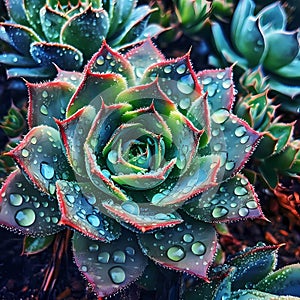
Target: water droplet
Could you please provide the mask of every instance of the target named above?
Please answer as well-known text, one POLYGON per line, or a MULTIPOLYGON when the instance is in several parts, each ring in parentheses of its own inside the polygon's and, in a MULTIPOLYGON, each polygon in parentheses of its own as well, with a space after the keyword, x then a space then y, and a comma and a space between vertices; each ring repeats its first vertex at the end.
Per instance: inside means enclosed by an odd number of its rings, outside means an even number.
POLYGON ((238 212, 241 217, 244 217, 248 215, 249 213, 249 212, 248 208, 244 207, 240 208, 238 212))
POLYGON ((158 194, 155 194, 152 198, 151 202, 154 204, 156 204, 160 202, 164 197, 165 199, 165 195, 161 193, 156 193, 158 194))
POLYGON ((29 151, 26 149, 22 149, 21 154, 22 156, 26 158, 27 157, 29 156, 29 151))
POLYGON ((134 256, 135 255, 135 251, 134 248, 133 248, 129 246, 125 248, 125 250, 126 254, 130 256, 134 256))
POLYGON ((161 232, 156 232, 155 235, 154 235, 157 240, 161 240, 164 239, 165 235, 161 232))
POLYGON ((213 147, 213 150, 218 152, 219 151, 222 149, 222 145, 218 143, 219 144, 215 144, 213 147))
POLYGON ((81 271, 83 272, 87 272, 88 270, 87 266, 83 265, 81 267, 81 271))
MULTIPOLYGON (((135 73, 137 77, 138 78, 142 78, 144 72, 144 68, 140 67, 136 67, 138 68, 135 68, 135 73)), ((156 73, 154 76, 154 80, 156 77, 156 73)), ((151 74, 150 77, 151 79, 151 74)))
POLYGON ((42 162, 40 166, 40 172, 45 179, 49 180, 53 178, 54 176, 54 172, 55 174, 54 168, 47 163, 46 162, 42 162))
POLYGON ((98 251, 99 250, 99 246, 96 244, 91 244, 89 247, 89 251, 94 252, 98 251))
POLYGON ((230 115, 228 110, 226 109, 221 109, 217 110, 217 111, 213 113, 211 117, 214 122, 218 124, 221 124, 225 122, 229 117, 229 115, 230 115))
POLYGON ((112 267, 108 272, 111 279, 113 283, 118 284, 120 284, 125 281, 126 277, 125 272, 121 267, 112 267))
POLYGON ((169 73, 171 73, 172 69, 173 68, 169 65, 168 65, 164 67, 164 72, 168 74, 169 73))
POLYGON ((176 71, 178 74, 182 74, 185 73, 186 69, 186 66, 183 64, 179 65, 176 69, 176 71))
POLYGON ((178 246, 173 246, 169 248, 167 252, 167 255, 170 260, 177 262, 182 260, 185 256, 185 252, 183 248, 184 247, 178 246))
POLYGON ((23 209, 18 211, 15 216, 15 219, 18 224, 23 227, 27 227, 32 225, 35 221, 36 217, 35 212, 30 208, 25 208, 23 209))
POLYGON ((117 162, 118 156, 117 151, 115 150, 111 150, 108 154, 108 160, 113 164, 115 164, 117 162))
POLYGON ((48 115, 48 111, 47 107, 43 104, 42 106, 41 104, 40 111, 43 115, 48 115))
POLYGON ((68 202, 72 204, 75 202, 75 197, 73 195, 67 194, 65 196, 68 202))
POLYGON ((207 88, 208 96, 211 97, 212 97, 216 94, 218 86, 216 83, 214 83, 210 84, 207 88))
POLYGON ((113 261, 116 263, 125 263, 126 259, 126 256, 124 252, 119 250, 115 251, 114 250, 113 257, 113 261))
POLYGON ((213 79, 211 78, 213 77, 207 77, 203 79, 202 82, 203 85, 206 85, 211 83, 213 79))
POLYGON ((219 218, 223 217, 229 213, 227 212, 229 212, 227 208, 222 206, 218 206, 214 208, 212 212, 212 216, 215 218, 219 218))
POLYGON ((139 215, 140 211, 138 204, 132 201, 126 201, 121 204, 122 209, 131 214, 135 215, 139 215))
POLYGON ((42 93, 42 97, 45 98, 49 97, 48 96, 48 93, 45 89, 42 93))
POLYGON ((247 208, 252 209, 256 209, 258 206, 256 202, 257 201, 252 200, 254 201, 248 201, 246 204, 247 208))
POLYGON ((184 234, 183 237, 183 241, 188 243, 192 242, 194 238, 191 234, 187 233, 188 234, 184 234))
POLYGON ((98 262, 102 263, 106 263, 104 264, 108 263, 110 256, 111 255, 107 252, 102 252, 100 253, 99 253, 97 258, 98 262))
POLYGON ((222 87, 225 89, 227 89, 231 87, 232 83, 230 79, 228 79, 222 82, 222 87))
POLYGON ((32 137, 31 139, 31 143, 34 144, 38 143, 37 142, 37 138, 36 137, 32 137))
POLYGON ((229 171, 233 170, 235 166, 235 162, 231 161, 228 161, 227 163, 226 161, 225 168, 228 172, 229 171))
POLYGON ((238 196, 242 196, 247 194, 248 193, 247 189, 241 186, 237 186, 236 188, 235 186, 234 193, 238 196))
POLYGON ((189 108, 189 107, 191 103, 191 99, 189 98, 184 98, 180 100, 179 105, 181 109, 185 109, 189 108))
POLYGON ((99 56, 96 61, 97 64, 101 66, 102 65, 103 65, 105 61, 103 57, 104 56, 99 56))
POLYGON ((19 194, 10 194, 9 199, 10 204, 14 206, 20 206, 22 204, 23 200, 22 196, 19 194))
POLYGON ((100 221, 99 217, 95 215, 91 214, 87 216, 87 220, 92 226, 97 227, 99 226, 101 222, 100 221))
POLYGON ((203 243, 198 241, 199 242, 196 242, 192 244, 191 249, 192 253, 199 256, 199 255, 203 255, 206 251, 206 247, 203 243))
POLYGON ((246 132, 246 128, 244 126, 240 126, 236 128, 235 131, 235 135, 238 137, 242 137, 246 132))
POLYGON ((218 72, 216 76, 217 76, 217 78, 221 80, 222 79, 224 78, 225 74, 225 72, 223 71, 219 71, 221 72, 218 72))
POLYGON ((188 75, 182 76, 177 82, 177 87, 179 91, 185 94, 190 94, 194 91, 195 85, 194 81, 191 75, 189 73, 188 75))

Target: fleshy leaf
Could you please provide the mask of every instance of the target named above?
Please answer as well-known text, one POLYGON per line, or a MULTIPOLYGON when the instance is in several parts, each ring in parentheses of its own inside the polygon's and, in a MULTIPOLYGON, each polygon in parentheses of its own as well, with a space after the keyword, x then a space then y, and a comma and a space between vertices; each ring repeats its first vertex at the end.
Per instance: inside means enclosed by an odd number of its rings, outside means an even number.
POLYGON ((223 69, 215 70, 204 70, 197 73, 197 77, 199 82, 203 87, 203 91, 207 92, 207 98, 209 105, 211 115, 212 114, 219 109, 224 108, 230 111, 232 107, 234 98, 234 89, 232 77, 232 67, 223 69))
POLYGON ((261 291, 272 293, 279 295, 285 295, 296 296, 300 297, 300 264, 292 264, 294 265, 289 265, 282 268, 270 274, 256 284, 255 288, 261 291))
POLYGON ((15 0, 6 0, 5 3, 8 13, 11 19, 15 21, 17 23, 24 25, 29 25, 28 22, 28 20, 25 12, 24 3, 23 1, 15 0))
POLYGON ((277 253, 279 246, 258 246, 242 251, 235 255, 232 259, 228 261, 228 265, 237 269, 231 279, 232 289, 235 290, 241 289, 249 284, 255 284, 272 272, 276 265, 277 261, 277 253))
POLYGON ((246 177, 241 174, 237 174, 236 176, 223 183, 216 187, 210 189, 194 199, 188 202, 184 207, 187 213, 197 219, 207 222, 226 222, 232 220, 238 220, 242 218, 253 218, 262 217, 263 215, 259 205, 258 200, 253 188, 246 177))
POLYGON ((18 146, 8 153, 12 157, 13 157, 34 184, 38 186, 42 191, 51 195, 55 195, 55 183, 57 179, 68 179, 72 180, 74 176, 72 169, 71 169, 63 151, 60 136, 58 131, 51 127, 42 125, 33 128, 24 138, 18 146))
POLYGON ((43 32, 47 40, 50 41, 59 43, 60 41, 60 35, 61 29, 64 23, 68 20, 65 14, 61 13, 58 11, 54 10, 46 4, 40 11, 41 27, 42 25, 43 32))
POLYGON ((129 84, 133 82, 134 78, 133 70, 131 64, 119 53, 113 50, 109 47, 105 41, 103 41, 101 48, 96 54, 92 57, 87 66, 91 72, 96 73, 117 73, 121 75, 126 78, 129 84))
POLYGON ((165 58, 161 52, 155 46, 150 39, 147 39, 144 43, 126 53, 125 58, 127 58, 131 64, 134 70, 135 76, 139 82, 142 78, 147 68, 153 64, 153 62, 160 62, 164 60, 165 60, 165 58))
POLYGON ((137 230, 144 232, 163 227, 170 227, 178 224, 183 221, 179 214, 174 211, 169 211, 171 209, 154 206, 150 203, 139 203, 129 200, 122 202, 116 199, 112 199, 103 203, 104 208, 119 222, 125 226, 130 227, 130 229, 137 230))
POLYGON ((148 68, 143 76, 142 82, 147 83, 154 81, 157 77, 160 89, 177 104, 180 111, 185 112, 191 106, 192 102, 201 96, 201 88, 196 76, 195 72, 193 71, 191 63, 189 57, 189 53, 184 56, 176 59, 161 62, 153 65, 148 68))
POLYGON ((109 20, 108 15, 106 11, 102 9, 93 9, 90 5, 87 9, 80 13, 75 15, 66 22, 63 27, 61 31, 61 41, 64 43, 69 44, 75 47, 81 51, 84 55, 85 59, 89 59, 100 47, 109 30, 109 20))
POLYGON ((57 196, 62 214, 60 223, 71 227, 90 238, 109 242, 119 237, 120 231, 120 225, 110 218, 102 214, 97 207, 97 203, 98 203, 105 199, 105 195, 98 193, 94 195, 95 188, 91 188, 87 185, 82 184, 81 186, 75 182, 70 182, 62 180, 58 180, 56 183, 57 191, 57 196))
POLYGON ((0 213, 0 224, 12 230, 17 230, 24 234, 28 235, 37 236, 53 234, 64 228, 58 225, 60 217, 60 213, 57 202, 56 200, 41 192, 31 184, 28 181, 21 172, 19 169, 10 174, 0 191, 0 204, 1 208, 0 213))
POLYGON ((67 111, 67 117, 71 116, 75 112, 86 105, 91 105, 99 108, 101 101, 101 97, 106 105, 110 104, 115 103, 115 99, 119 93, 127 88, 126 80, 120 75, 116 74, 100 74, 96 73, 94 74, 87 70, 85 77, 70 101, 67 111))
POLYGON ((219 169, 220 162, 219 157, 214 155, 209 155, 211 156, 195 157, 192 163, 188 170, 178 178, 170 178, 171 176, 157 188, 146 192, 146 196, 152 203, 158 206, 179 205, 183 204, 187 200, 216 185, 215 181, 217 173, 219 169))
POLYGON ((79 110, 73 115, 69 118, 62 121, 56 120, 56 122, 59 127, 60 132, 66 151, 67 156, 70 164, 75 172, 79 175, 87 178, 86 168, 84 158, 83 160, 84 154, 83 146, 88 134, 91 126, 96 114, 94 107, 88 106, 79 110))
POLYGON ((145 254, 151 258, 151 259, 165 267, 195 275, 207 281, 207 271, 213 260, 216 249, 217 237, 213 225, 197 221, 187 216, 184 216, 185 222, 170 229, 163 229, 151 234, 139 234, 139 240, 140 244, 145 254))
POLYGON ((219 172, 218 176, 218 180, 224 180, 231 176, 240 170, 246 162, 254 150, 257 143, 261 136, 261 134, 255 131, 244 121, 229 113, 227 109, 220 108, 211 115, 212 123, 212 132, 209 146, 212 153, 221 156, 221 162, 222 172, 219 172))
POLYGON ((41 64, 50 68, 54 68, 53 64, 55 64, 61 68, 67 70, 79 70, 83 62, 83 60, 81 52, 75 48, 69 45, 60 44, 56 43, 36 42, 37 43, 32 43, 30 48, 30 52, 32 56, 38 64, 41 64))
POLYGON ((27 67, 32 67, 32 68, 36 67, 37 64, 36 63, 33 59, 29 57, 25 57, 21 55, 19 55, 15 53, 6 53, 0 55, 0 63, 2 63, 2 64, 14 67, 20 67, 20 70, 22 66, 23 68, 27 67))
POLYGON ((57 128, 55 123, 54 118, 59 119, 64 119, 67 106, 76 88, 71 84, 64 82, 55 81, 53 82, 49 82, 38 84, 34 84, 27 82, 27 86, 29 94, 28 122, 30 128, 40 125, 47 125, 52 127, 57 128))
POLYGON ((36 33, 29 28, 18 24, 2 23, 0 23, 0 38, 6 40, 5 34, 7 35, 8 41, 17 51, 24 55, 29 55, 29 51, 31 43, 35 42, 40 41, 40 39, 36 34, 36 33))
POLYGON ((79 269, 86 277, 89 282, 100 297, 104 297, 110 295, 127 286, 139 278, 146 267, 147 259, 142 253, 136 241, 135 235, 126 230, 123 230, 120 238, 108 244, 103 243, 99 241, 94 241, 81 235, 82 234, 75 233, 73 237, 73 247, 74 257, 79 269))
POLYGON ((56 65, 57 71, 57 73, 55 78, 54 81, 63 82, 65 82, 73 85, 76 87, 78 87, 80 83, 83 79, 84 77, 82 73, 74 71, 66 71, 61 69, 57 66, 56 65))
POLYGON ((240 290, 236 291, 232 294, 230 299, 233 300, 250 300, 248 299, 255 300, 299 300, 300 298, 291 296, 290 295, 286 296, 284 296, 280 295, 280 296, 257 290, 253 289, 251 290, 240 290))
POLYGON ((37 254, 48 248, 54 240, 55 236, 56 235, 50 235, 48 236, 43 236, 37 237, 25 236, 23 244, 23 249, 22 254, 28 255, 37 254))

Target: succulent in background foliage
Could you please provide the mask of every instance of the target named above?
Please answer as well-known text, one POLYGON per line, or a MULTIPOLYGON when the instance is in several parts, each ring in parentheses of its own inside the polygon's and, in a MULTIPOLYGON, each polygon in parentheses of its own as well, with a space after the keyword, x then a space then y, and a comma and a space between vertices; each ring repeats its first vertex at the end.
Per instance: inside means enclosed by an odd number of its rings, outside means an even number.
MULTIPOLYGON (((299 35, 298 31, 286 31, 287 16, 279 1, 265 7, 256 15, 254 15, 255 5, 252 0, 241 0, 236 7, 231 24, 230 36, 226 37, 219 22, 212 25, 213 35, 217 49, 222 58, 226 62, 232 63, 237 62, 237 65, 244 69, 252 69, 255 73, 260 66, 264 76, 268 75, 268 82, 271 89, 281 93, 290 97, 296 97, 300 92, 300 58, 299 35)), ((211 62, 215 65, 219 65, 218 60, 212 59, 211 62)))
POLYGON ((267 246, 259 244, 251 248, 247 248, 226 261, 224 265, 212 268, 210 272, 210 282, 199 281, 198 284, 188 289, 184 294, 183 299, 194 300, 199 299, 200 294, 202 299, 206 300, 217 299, 240 300, 255 300, 296 299, 300 299, 300 264, 296 264, 288 265, 275 271, 277 263, 277 253, 279 246, 267 246))
POLYGON ((249 166, 253 168, 247 172, 248 177, 253 176, 258 177, 267 183, 267 185, 273 189, 277 187, 280 177, 284 176, 300 178, 300 141, 293 138, 293 134, 295 122, 291 123, 285 123, 280 121, 280 117, 275 118, 275 112, 278 107, 273 104, 274 99, 268 98, 268 89, 264 92, 259 94, 242 96, 239 98, 235 106, 235 112, 239 117, 243 119, 255 130, 263 134, 263 138, 253 154, 249 166))
POLYGON ((260 137, 248 124, 232 114, 231 109, 234 99, 232 69, 200 71, 197 75, 192 68, 188 54, 168 61, 148 40, 124 55, 116 52, 104 42, 100 50, 91 59, 82 73, 59 70, 54 81, 37 84, 27 83, 30 97, 28 116, 30 130, 17 147, 7 154, 17 162, 19 169, 12 173, 2 187, 0 195, 0 220, 3 225, 31 236, 51 235, 67 226, 75 229, 72 241, 75 261, 100 296, 110 295, 134 281, 141 275, 147 263, 147 257, 164 267, 188 273, 206 279, 208 269, 216 253, 217 237, 213 223, 226 222, 248 218, 263 217, 255 192, 245 176, 239 172, 252 153, 260 137))
POLYGON ((0 62, 7 66, 9 76, 38 77, 49 77, 57 74, 53 63, 65 70, 79 70, 94 53, 99 49, 104 38, 109 42, 112 47, 117 48, 128 46, 145 39, 149 36, 153 37, 163 30, 160 26, 153 24, 148 25, 148 18, 153 11, 147 4, 136 7, 137 0, 100 1, 102 0, 63 1, 53 0, 44 1, 28 0, 21 1, 15 0, 6 0, 6 6, 11 20, 0 24, 0 46, 4 54, 0 55, 0 62))

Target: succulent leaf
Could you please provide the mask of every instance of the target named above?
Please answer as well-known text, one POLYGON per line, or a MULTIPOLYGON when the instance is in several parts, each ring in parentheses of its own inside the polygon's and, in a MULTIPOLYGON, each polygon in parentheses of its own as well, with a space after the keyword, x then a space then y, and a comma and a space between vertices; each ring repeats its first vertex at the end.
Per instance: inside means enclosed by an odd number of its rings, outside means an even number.
POLYGON ((19 145, 10 152, 8 154, 15 159, 33 183, 42 191, 51 195, 55 195, 56 190, 55 183, 58 179, 72 179, 74 177, 73 172, 64 154, 60 137, 57 130, 48 126, 42 125, 33 128, 24 138, 19 145))
POLYGON ((63 120, 65 117, 66 110, 71 97, 75 91, 75 87, 71 84, 66 82, 55 81, 50 83, 34 84, 27 82, 27 86, 29 95, 28 121, 30 128, 32 128, 41 124, 47 125, 52 127, 56 129, 56 124, 54 118, 61 120, 63 120))
POLYGON ((94 189, 84 184, 81 186, 75 182, 60 180, 56 181, 57 196, 60 208, 62 214, 60 224, 68 225, 88 237, 96 240, 109 242, 119 237, 120 233, 120 228, 115 221, 101 213, 98 208, 101 204, 99 205, 94 195, 99 196, 98 194, 93 195, 94 189))
POLYGON ((26 236, 24 239, 23 245, 23 249, 22 254, 29 255, 37 254, 41 252, 50 246, 53 241, 54 241, 55 235, 50 235, 48 236, 37 236, 39 237, 26 236))
POLYGON ((216 233, 213 227, 206 223, 197 222, 189 217, 185 217, 185 222, 173 228, 167 229, 163 229, 154 233, 150 234, 139 235, 139 242, 145 254, 151 258, 151 259, 165 267, 179 270, 183 270, 187 273, 195 275, 206 280, 207 278, 207 271, 211 260, 216 250, 216 233))
POLYGON ((0 191, 0 204, 1 208, 0 213, 0 223, 11 230, 17 230, 24 234, 34 236, 42 236, 54 234, 62 229, 62 227, 58 225, 60 218, 60 213, 56 199, 52 198, 48 195, 39 191, 36 187, 29 183, 19 169, 10 174, 0 191))
POLYGON ((136 237, 128 231, 123 230, 120 238, 108 244, 102 243, 98 241, 94 241, 85 237, 78 233, 74 233, 73 240, 73 247, 74 257, 80 271, 84 274, 99 296, 104 297, 110 295, 127 286, 139 278, 146 266, 147 262, 146 258, 142 253, 136 241, 136 237))
POLYGON ((289 296, 281 296, 283 295, 277 296, 273 294, 267 293, 261 291, 255 290, 238 290, 240 291, 235 291, 230 299, 235 300, 249 300, 247 299, 256 300, 262 300, 260 299, 269 300, 297 300, 300 298, 287 295, 289 296))
POLYGON ((190 215, 195 218, 207 222, 220 222, 240 219, 241 218, 248 218, 263 217, 262 213, 258 203, 258 200, 253 188, 246 177, 238 173, 236 176, 209 190, 196 197, 183 206, 184 210, 190 215))

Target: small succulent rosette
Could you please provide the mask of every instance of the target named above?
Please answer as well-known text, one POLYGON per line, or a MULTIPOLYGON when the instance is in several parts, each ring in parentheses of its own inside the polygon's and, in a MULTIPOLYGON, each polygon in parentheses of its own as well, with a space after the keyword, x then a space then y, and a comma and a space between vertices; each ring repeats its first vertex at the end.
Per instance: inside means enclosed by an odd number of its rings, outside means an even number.
POLYGON ((3 52, 0 56, 0 62, 6 66, 9 77, 47 78, 55 76, 54 63, 64 70, 80 70, 93 54, 99 50, 104 38, 115 48, 127 47, 150 37, 154 37, 164 30, 161 26, 154 24, 148 24, 149 17, 154 10, 147 5, 137 5, 138 0, 123 0, 113 1, 91 0, 72 1, 62 0, 37 1, 33 0, 5 0, 9 17, 8 21, 0 23, 0 47, 3 52))
POLYGON ((248 218, 263 217, 255 192, 245 176, 239 172, 249 158, 261 136, 244 121, 232 114, 231 109, 234 99, 232 69, 200 71, 197 75, 192 68, 188 53, 182 57, 168 60, 156 48, 150 39, 123 55, 115 51, 104 42, 99 50, 87 64, 83 74, 59 70, 55 80, 39 84, 27 83, 30 98, 28 116, 30 130, 17 147, 8 153, 17 163, 19 168, 9 176, 1 190, 1 202, 0 220, 4 226, 28 235, 39 236, 54 234, 66 226, 75 230, 72 239, 74 258, 79 268, 100 296, 107 296, 123 288, 140 277, 149 259, 167 268, 185 272, 205 279, 216 252, 217 236, 213 223, 233 221, 248 218))

